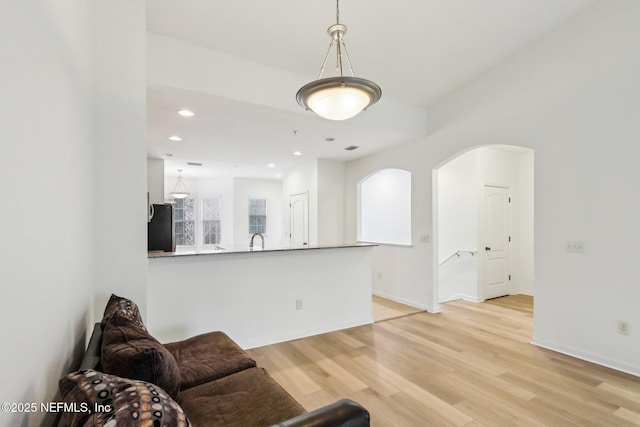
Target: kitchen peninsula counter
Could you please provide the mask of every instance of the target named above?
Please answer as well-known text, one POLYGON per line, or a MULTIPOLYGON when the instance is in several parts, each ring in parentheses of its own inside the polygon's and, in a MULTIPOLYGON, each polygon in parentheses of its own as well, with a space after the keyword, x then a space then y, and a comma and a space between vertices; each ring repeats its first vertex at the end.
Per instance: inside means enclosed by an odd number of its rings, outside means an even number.
POLYGON ((161 342, 178 341, 198 334, 219 330, 224 332, 246 349, 372 323, 372 308, 373 244, 347 244, 299 248, 270 248, 249 250, 247 245, 165 252, 149 253, 148 261, 147 312, 147 326, 161 342))
POLYGON ((213 255, 240 253, 259 253, 270 252, 293 251, 301 251, 325 249, 347 248, 370 247, 378 245, 365 243, 355 243, 353 244, 331 245, 308 246, 297 248, 285 247, 265 248, 255 247, 251 249, 246 245, 231 245, 204 247, 200 247, 192 249, 182 249, 175 252, 152 251, 148 253, 148 258, 164 258, 190 256, 213 255))

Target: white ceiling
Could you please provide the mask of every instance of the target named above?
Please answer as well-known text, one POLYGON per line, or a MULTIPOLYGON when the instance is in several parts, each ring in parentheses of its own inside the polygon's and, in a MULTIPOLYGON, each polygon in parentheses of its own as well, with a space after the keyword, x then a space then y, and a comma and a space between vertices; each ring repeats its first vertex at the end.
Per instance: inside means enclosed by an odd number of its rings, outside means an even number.
MULTIPOLYGON (((377 82, 383 88, 383 98, 408 106, 425 108, 590 5, 595 0, 399 0, 395 1, 341 0, 339 20, 349 28, 345 38, 356 75, 377 82)), ((148 90, 148 126, 149 156, 165 158, 167 174, 178 168, 185 168, 184 176, 238 176, 271 177, 312 158, 348 160, 410 140, 411 136, 398 132, 378 130, 357 121, 333 122, 320 119, 307 112, 296 113, 264 105, 255 105, 159 84, 150 84, 148 90), (176 109, 190 107, 197 115, 189 119, 176 116, 176 109), (185 138, 180 144, 166 139, 175 133, 185 138), (186 166, 189 161, 205 163, 200 169, 186 166), (358 151, 346 152, 344 146, 359 145, 358 151), (303 156, 292 156, 295 150, 303 151, 303 156), (265 166, 273 162, 278 166, 272 170, 265 166), (173 158, 161 157, 167 152, 174 154, 173 158), (326 137, 336 138, 333 142, 324 141, 326 137)), ((329 42, 326 29, 335 22, 335 2, 331 0, 282 0, 275 2, 252 0, 217 1, 207 0, 147 0, 147 31, 299 75, 310 81, 316 78, 329 42)))
POLYGON ((287 169, 315 158, 330 159, 345 161, 378 151, 395 143, 402 143, 407 136, 388 131, 353 126, 346 122, 327 122, 310 114, 299 114, 269 107, 245 103, 172 87, 150 84, 147 89, 147 102, 149 157, 164 158, 167 175, 177 175, 177 169, 184 169, 184 177, 205 177, 235 176, 261 178, 280 178, 287 169), (185 105, 197 114, 190 118, 181 117, 176 112, 185 105), (186 162, 200 162, 204 165, 198 168, 190 167, 186 162), (174 142, 167 138, 178 134, 184 141, 174 142), (359 146, 357 150, 347 152, 344 148, 351 145, 359 146), (164 153, 172 153, 173 157, 167 158, 164 153), (268 168, 269 163, 276 164, 275 168, 268 168), (293 153, 297 151, 303 154, 297 157, 293 153))

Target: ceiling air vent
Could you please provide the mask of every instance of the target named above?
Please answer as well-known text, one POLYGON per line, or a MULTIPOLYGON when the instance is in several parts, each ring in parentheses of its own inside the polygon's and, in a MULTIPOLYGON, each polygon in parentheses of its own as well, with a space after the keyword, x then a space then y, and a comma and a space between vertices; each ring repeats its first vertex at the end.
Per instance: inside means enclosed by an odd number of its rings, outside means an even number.
POLYGON ((345 150, 350 151, 352 151, 357 149, 360 147, 356 146, 352 145, 353 146, 349 146, 345 148, 345 150))
POLYGON ((186 163, 190 166, 202 166, 202 163, 192 162, 191 162, 186 163))

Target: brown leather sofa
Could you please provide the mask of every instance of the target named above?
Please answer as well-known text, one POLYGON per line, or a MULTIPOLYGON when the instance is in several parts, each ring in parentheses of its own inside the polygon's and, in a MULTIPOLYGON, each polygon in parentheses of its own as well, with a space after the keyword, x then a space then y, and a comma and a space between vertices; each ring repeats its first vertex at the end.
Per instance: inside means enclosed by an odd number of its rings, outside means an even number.
POLYGON ((152 417, 161 426, 232 427, 271 426, 294 427, 362 427, 370 425, 370 417, 367 410, 355 402, 345 399, 324 407, 308 412, 262 369, 232 340, 222 332, 213 332, 200 335, 181 341, 162 345, 150 336, 140 321, 133 325, 129 316, 108 314, 106 309, 104 322, 96 324, 79 370, 62 378, 59 385, 63 401, 77 410, 64 416, 59 426, 76 426, 98 425, 117 418, 119 425, 130 425, 130 418, 152 417), (92 413, 94 408, 99 408, 106 413, 92 413), (134 389, 141 391, 135 397, 134 389), (142 408, 152 408, 145 412, 142 408), (150 405, 145 406, 145 399, 150 405))

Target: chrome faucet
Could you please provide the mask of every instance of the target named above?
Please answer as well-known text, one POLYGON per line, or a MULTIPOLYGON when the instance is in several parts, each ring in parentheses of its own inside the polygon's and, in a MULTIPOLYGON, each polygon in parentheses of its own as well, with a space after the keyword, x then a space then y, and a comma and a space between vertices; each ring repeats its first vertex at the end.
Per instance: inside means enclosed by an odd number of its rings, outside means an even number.
POLYGON ((250 240, 249 249, 252 250, 253 250, 254 243, 254 239, 257 235, 258 236, 261 238, 261 249, 264 250, 264 237, 262 234, 258 233, 254 233, 251 238, 250 240))

